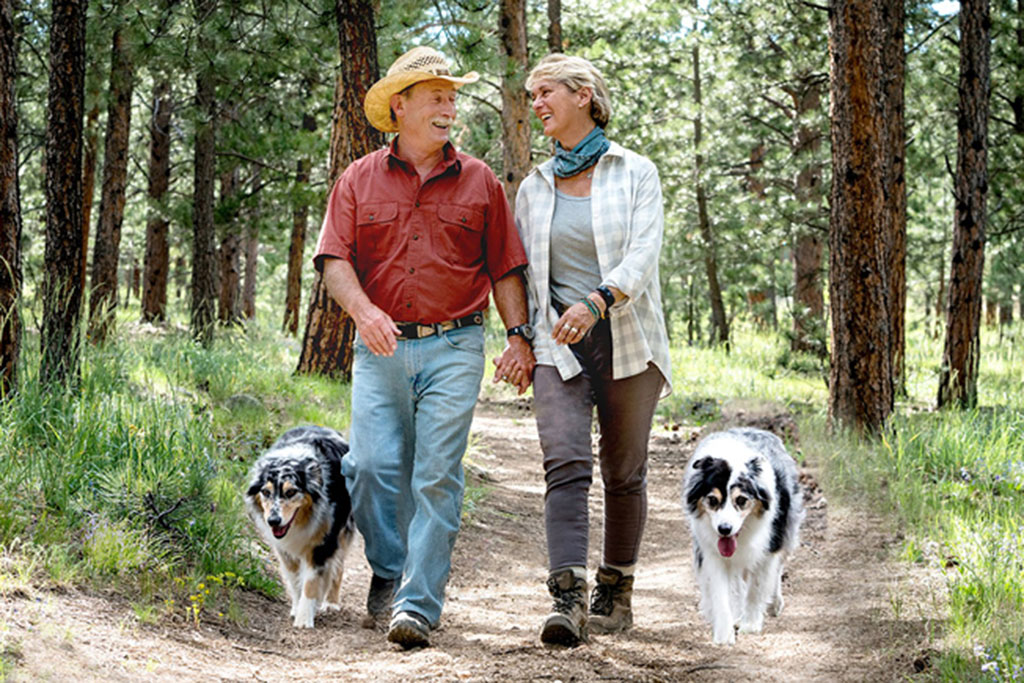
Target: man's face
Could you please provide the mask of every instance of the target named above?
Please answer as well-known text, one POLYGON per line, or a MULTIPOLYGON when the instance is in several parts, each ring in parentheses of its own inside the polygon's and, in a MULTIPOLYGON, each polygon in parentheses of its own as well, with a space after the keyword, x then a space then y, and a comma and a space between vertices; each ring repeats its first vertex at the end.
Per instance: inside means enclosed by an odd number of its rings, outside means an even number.
POLYGON ((399 135, 406 141, 415 141, 426 146, 440 148, 448 141, 450 129, 455 120, 456 114, 455 104, 456 90, 450 82, 440 79, 436 79, 415 84, 403 94, 398 94, 392 97, 392 106, 398 123, 399 135))

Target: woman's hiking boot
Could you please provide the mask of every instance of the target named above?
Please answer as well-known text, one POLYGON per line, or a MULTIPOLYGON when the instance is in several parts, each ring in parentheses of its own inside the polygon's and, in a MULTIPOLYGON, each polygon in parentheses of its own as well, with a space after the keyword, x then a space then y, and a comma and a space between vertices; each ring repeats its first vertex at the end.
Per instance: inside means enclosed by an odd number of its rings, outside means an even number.
POLYGON ((633 575, 625 576, 616 569, 600 567, 597 572, 595 585, 591 594, 591 601, 588 622, 589 627, 593 632, 602 634, 618 632, 629 629, 632 625, 631 599, 634 579, 633 575))
POLYGON ((570 568, 551 572, 547 581, 547 587, 553 599, 553 610, 545 619, 540 638, 543 643, 573 647, 587 640, 587 623, 586 600, 587 588, 585 579, 577 577, 570 568))

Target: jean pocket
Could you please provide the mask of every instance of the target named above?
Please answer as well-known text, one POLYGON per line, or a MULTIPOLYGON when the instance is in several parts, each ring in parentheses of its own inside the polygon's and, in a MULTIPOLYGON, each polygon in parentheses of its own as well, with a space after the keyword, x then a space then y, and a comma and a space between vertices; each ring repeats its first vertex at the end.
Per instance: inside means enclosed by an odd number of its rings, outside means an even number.
POLYGON ((451 348, 470 352, 482 356, 484 355, 484 336, 482 326, 477 325, 474 325, 463 328, 457 329, 442 333, 442 337, 447 345, 451 348))

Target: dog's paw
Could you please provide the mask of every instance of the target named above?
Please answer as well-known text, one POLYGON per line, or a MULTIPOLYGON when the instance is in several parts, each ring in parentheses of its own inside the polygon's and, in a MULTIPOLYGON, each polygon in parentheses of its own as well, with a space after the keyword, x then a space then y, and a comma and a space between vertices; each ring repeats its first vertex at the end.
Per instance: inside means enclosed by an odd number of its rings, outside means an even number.
POLYGON ((784 601, 780 592, 768 605, 767 610, 768 615, 772 617, 777 617, 782 613, 784 605, 784 601))
POLYGON ((735 634, 735 629, 731 626, 726 629, 713 629, 712 641, 713 645, 726 646, 735 644, 736 639, 735 634))
POLYGON ((763 616, 757 616, 759 617, 744 618, 737 627, 740 633, 756 634, 761 633, 763 626, 763 616))
POLYGON ((317 602, 309 599, 303 598, 295 608, 293 616, 293 625, 297 628, 313 628, 315 615, 317 612, 317 602))

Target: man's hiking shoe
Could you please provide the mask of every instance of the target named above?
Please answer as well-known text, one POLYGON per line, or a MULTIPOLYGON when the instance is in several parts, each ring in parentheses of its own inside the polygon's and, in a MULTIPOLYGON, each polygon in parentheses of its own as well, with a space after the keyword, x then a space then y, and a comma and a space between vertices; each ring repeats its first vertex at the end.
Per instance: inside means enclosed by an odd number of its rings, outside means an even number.
POLYGON ((429 646, 429 640, 430 626, 425 618, 414 612, 404 611, 396 614, 390 623, 387 636, 388 641, 399 645, 406 649, 429 646))

